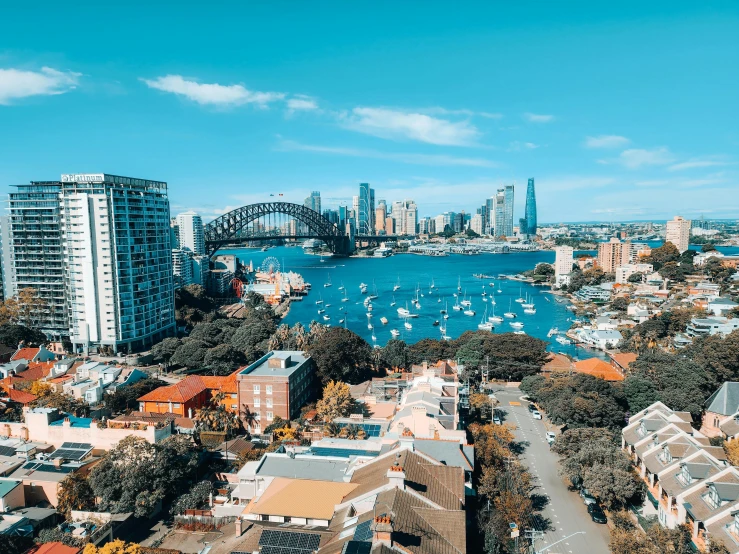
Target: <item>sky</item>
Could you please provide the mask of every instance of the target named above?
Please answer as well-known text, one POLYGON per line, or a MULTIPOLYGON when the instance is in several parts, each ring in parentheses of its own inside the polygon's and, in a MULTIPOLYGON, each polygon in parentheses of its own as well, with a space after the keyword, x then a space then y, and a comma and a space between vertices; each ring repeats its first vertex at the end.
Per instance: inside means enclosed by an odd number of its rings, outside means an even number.
POLYGON ((239 206, 268 200, 271 193, 300 204, 313 189, 321 192, 324 208, 350 204, 360 182, 370 182, 378 200, 415 199, 421 216, 479 208, 502 185, 516 183, 515 218, 523 216, 527 178, 535 177, 540 222, 662 220, 673 217, 739 218, 739 2, 550 2, 323 1, 99 2, 7 2, 0 23, 0 194, 31 180, 58 180, 62 173, 105 173, 167 181, 173 214, 194 208, 208 220, 239 206))

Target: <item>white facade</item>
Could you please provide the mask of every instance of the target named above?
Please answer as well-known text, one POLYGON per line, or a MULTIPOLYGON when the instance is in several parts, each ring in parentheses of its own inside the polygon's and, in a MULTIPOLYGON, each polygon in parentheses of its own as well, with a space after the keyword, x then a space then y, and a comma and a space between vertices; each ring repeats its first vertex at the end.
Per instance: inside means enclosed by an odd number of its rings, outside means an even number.
POLYGON ((205 254, 205 249, 204 228, 201 216, 193 211, 188 211, 177 215, 177 221, 179 244, 179 249, 188 248, 194 255, 201 255, 205 254))
POLYGON ((679 216, 675 216, 673 220, 667 222, 666 227, 666 241, 668 241, 675 245, 681 253, 687 250, 689 246, 690 233, 691 225, 691 221, 683 218, 679 216))
POLYGON ((483 235, 483 218, 481 214, 474 214, 470 221, 470 229, 479 235, 483 235))
POLYGON ((69 308, 69 329, 71 343, 85 350, 90 346, 110 346, 116 349, 141 349, 170 334, 174 327, 174 295, 168 202, 165 183, 100 174, 90 175, 63 175, 59 198, 64 270, 69 308))
POLYGON ((418 220, 417 206, 413 200, 405 200, 393 202, 391 216, 395 223, 395 233, 399 235, 416 235, 416 227, 418 220))
POLYGON ((555 254, 556 254, 554 267, 555 271, 555 276, 557 285, 567 284, 569 278, 569 274, 571 273, 574 261, 573 255, 574 249, 570 246, 559 246, 555 248, 555 254))
POLYGON ((653 264, 642 263, 640 264, 627 264, 617 267, 615 273, 615 282, 619 284, 627 284, 629 277, 635 273, 651 274, 653 271, 653 264))
POLYGON ((175 288, 179 288, 187 286, 193 283, 193 262, 188 251, 177 249, 172 249, 172 262, 175 288))

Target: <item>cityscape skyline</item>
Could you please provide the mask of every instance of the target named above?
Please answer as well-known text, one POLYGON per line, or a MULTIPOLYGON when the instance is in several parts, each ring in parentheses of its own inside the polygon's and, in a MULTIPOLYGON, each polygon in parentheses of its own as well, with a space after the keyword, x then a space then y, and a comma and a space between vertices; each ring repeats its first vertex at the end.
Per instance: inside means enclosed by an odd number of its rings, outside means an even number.
MULTIPOLYGON (((282 192, 285 200, 299 203, 313 190, 323 190, 327 208, 350 202, 358 182, 368 182, 386 198, 416 198, 420 218, 449 210, 474 212, 479 198, 489 198, 499 187, 536 175, 540 222, 667 220, 673 216, 727 218, 739 216, 738 204, 710 200, 737 190, 736 130, 732 97, 737 75, 722 68, 738 65, 730 31, 737 20, 736 10, 670 3, 671 19, 663 18, 659 7, 624 6, 614 11, 601 7, 580 8, 470 5, 450 15, 432 5, 423 13, 402 10, 392 19, 379 6, 359 30, 350 25, 358 15, 346 6, 334 10, 330 34, 316 15, 296 9, 296 21, 277 17, 274 7, 239 7, 233 20, 247 21, 244 31, 208 14, 197 20, 202 33, 219 28, 205 52, 188 41, 162 33, 159 23, 171 15, 156 5, 147 21, 133 19, 122 9, 110 6, 108 14, 145 38, 135 49, 105 43, 93 52, 84 44, 61 40, 68 14, 52 3, 31 16, 22 5, 10 7, 0 54, 0 111, 5 129, 0 146, 6 154, 0 177, 5 190, 30 178, 53 179, 62 172, 102 168, 118 174, 142 175, 168 182, 174 212, 197 209, 206 221, 232 208, 266 199, 266 191, 282 192), (701 57, 694 56, 683 40, 687 30, 702 43, 701 57), (550 46, 559 63, 551 68, 544 53, 550 46), (405 19, 413 17, 415 35, 409 41, 405 19), (577 28, 576 41, 568 28, 555 23, 564 19, 577 28), (436 35, 441 21, 454 24, 441 36, 436 35), (203 187, 217 187, 218 194, 203 198, 203 187), (546 86, 508 86, 525 80, 546 86), (424 42, 423 56, 412 44, 424 42), (624 59, 641 59, 640 64, 624 64, 624 59), (81 130, 69 141, 69 129, 81 130)), ((92 14, 77 14, 75 26, 92 25, 92 14)), ((524 203, 517 204, 514 221, 524 216, 524 203)))

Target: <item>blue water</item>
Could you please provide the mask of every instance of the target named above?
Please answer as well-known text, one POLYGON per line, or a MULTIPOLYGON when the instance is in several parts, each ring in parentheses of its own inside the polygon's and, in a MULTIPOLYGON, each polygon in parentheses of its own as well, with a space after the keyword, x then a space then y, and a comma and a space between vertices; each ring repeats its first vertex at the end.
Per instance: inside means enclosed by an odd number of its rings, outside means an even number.
MULTIPOLYGON (((570 346, 563 346, 547 338, 548 329, 556 327, 563 331, 570 327, 569 319, 573 315, 547 291, 548 287, 535 286, 497 278, 498 274, 514 274, 534 268, 538 262, 554 262, 554 251, 523 253, 436 257, 401 254, 382 259, 340 258, 326 258, 323 263, 318 256, 304 254, 300 247, 277 247, 264 252, 256 249, 220 250, 220 254, 235 254, 245 265, 252 261, 257 268, 266 257, 276 257, 283 269, 300 273, 312 286, 312 291, 300 302, 293 302, 284 321, 289 324, 300 322, 307 326, 313 320, 337 326, 346 315, 346 326, 372 344, 372 335, 359 287, 360 282, 368 284, 368 294, 376 288, 378 297, 373 303, 372 322, 378 345, 383 346, 391 337, 390 329, 400 330, 402 340, 412 343, 427 337, 438 339, 441 335, 439 327, 432 326, 435 320, 444 322, 439 310, 448 305, 447 335, 455 339, 466 330, 477 330, 487 305, 489 316, 493 315, 491 303, 482 301, 483 284, 490 300, 495 290, 495 314, 501 316, 510 309, 519 315, 515 320, 524 323, 523 331, 532 336, 551 342, 550 350, 567 353, 580 358, 591 357, 594 353, 570 346), (473 318, 452 309, 459 279, 476 314, 473 318), (514 299, 527 294, 533 298, 537 311, 536 315, 527 315, 514 299), (418 318, 410 319, 413 329, 408 331, 403 327, 404 320, 397 315, 397 308, 407 306, 418 318), (416 296, 416 286, 420 286, 420 310, 414 308, 410 301, 416 296), (338 288, 344 284, 349 302, 341 303, 342 292, 338 288), (325 322, 317 309, 327 306, 326 313, 331 319, 325 322), (495 279, 475 279, 474 273, 494 275, 495 279), (400 278, 401 289, 394 293, 392 289, 400 278), (379 321, 382 315, 389 320, 386 326, 379 321), (332 287, 324 288, 330 276, 332 287), (315 304, 318 299, 325 301, 321 307, 315 304), (429 289, 433 278, 435 289, 429 289), (491 281, 495 283, 494 289, 488 285, 491 281), (395 298, 396 307, 389 306, 395 298)), ((496 325, 495 334, 514 331, 508 320, 496 325)))

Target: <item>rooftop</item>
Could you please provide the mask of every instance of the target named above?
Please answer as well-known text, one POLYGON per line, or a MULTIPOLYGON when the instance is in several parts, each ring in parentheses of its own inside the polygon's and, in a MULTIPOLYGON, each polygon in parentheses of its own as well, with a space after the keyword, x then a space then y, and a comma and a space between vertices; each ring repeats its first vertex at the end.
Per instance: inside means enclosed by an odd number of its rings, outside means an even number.
POLYGON ((66 414, 65 417, 49 423, 50 426, 62 426, 67 417, 70 421, 71 427, 76 428, 90 428, 92 422, 92 418, 82 418, 66 414))
POLYGON ((13 479, 0 478, 0 499, 6 495, 20 485, 21 485, 22 481, 13 479))
POLYGON ((357 484, 284 478, 278 477, 273 480, 261 496, 252 500, 246 508, 246 513, 266 514, 280 516, 328 520, 332 518, 336 504, 340 504, 346 495, 356 488, 357 484))
POLYGON ((251 376, 269 376, 288 377, 301 367, 310 357, 305 355, 303 351, 272 351, 267 354, 252 364, 244 368, 239 371, 239 377, 248 375, 251 376))
POLYGON ((573 364, 573 368, 576 372, 587 374, 610 381, 623 381, 625 376, 611 365, 597 358, 591 358, 589 359, 580 361, 573 364))

